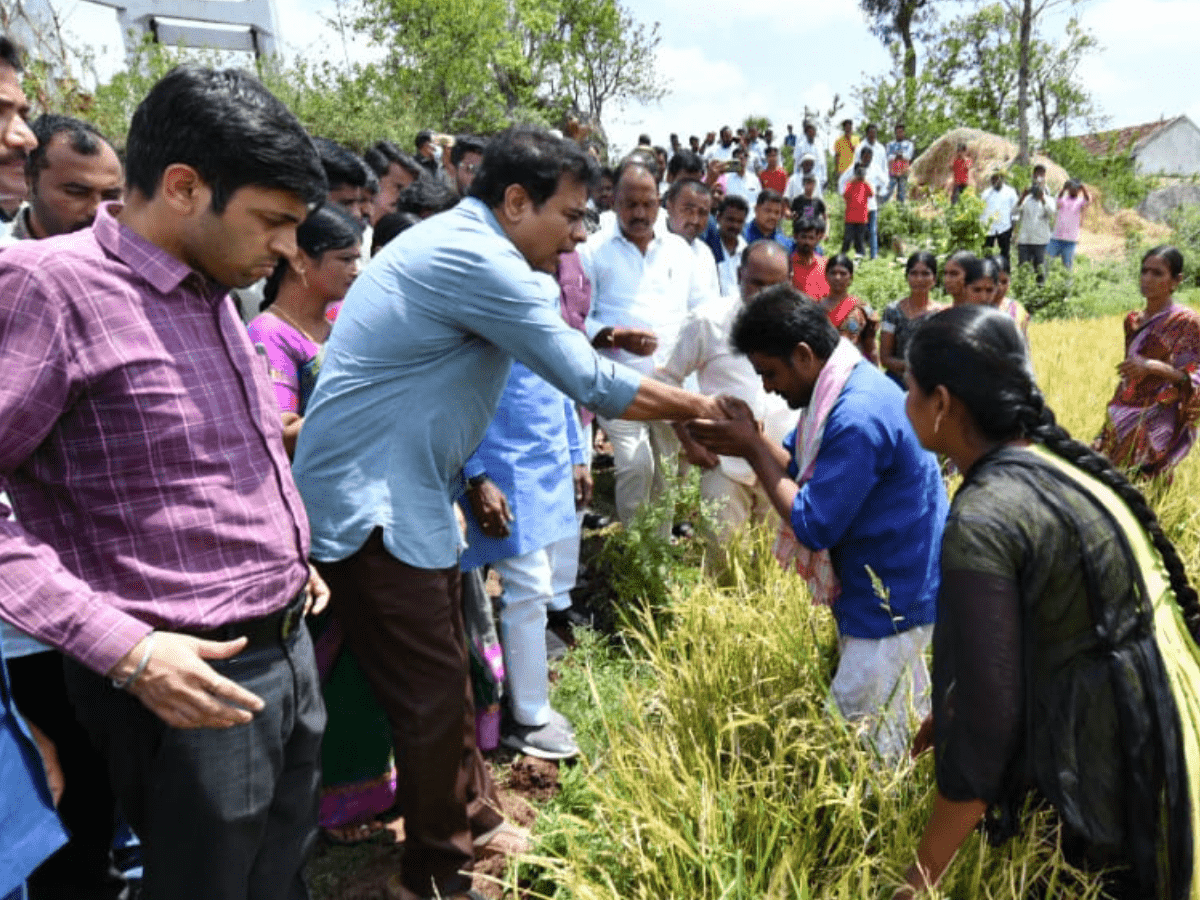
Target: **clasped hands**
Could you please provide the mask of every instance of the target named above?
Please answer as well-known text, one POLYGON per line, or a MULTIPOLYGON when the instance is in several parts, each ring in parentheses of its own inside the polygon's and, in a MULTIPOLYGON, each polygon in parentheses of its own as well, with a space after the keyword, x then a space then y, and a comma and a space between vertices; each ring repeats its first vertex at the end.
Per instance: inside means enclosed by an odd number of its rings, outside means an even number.
MULTIPOLYGON (((752 410, 744 400, 727 395, 711 398, 714 405, 714 415, 709 418, 700 418, 687 421, 683 426, 687 435, 702 450, 712 454, 746 458, 754 452, 755 447, 763 442, 762 426, 755 418, 752 410)), ((695 464, 708 468, 716 463, 715 457, 707 467, 702 461, 694 460, 695 464)))

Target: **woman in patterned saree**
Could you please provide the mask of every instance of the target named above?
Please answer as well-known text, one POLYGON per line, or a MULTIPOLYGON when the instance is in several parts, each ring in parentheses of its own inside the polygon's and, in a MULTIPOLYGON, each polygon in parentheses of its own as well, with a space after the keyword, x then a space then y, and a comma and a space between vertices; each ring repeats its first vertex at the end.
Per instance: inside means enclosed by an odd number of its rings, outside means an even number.
POLYGON ((1113 462, 1137 476, 1147 477, 1168 473, 1188 452, 1196 436, 1196 423, 1200 415, 1200 316, 1190 308, 1174 302, 1173 295, 1182 280, 1183 256, 1175 247, 1157 246, 1146 253, 1141 264, 1140 289, 1146 300, 1145 309, 1131 312, 1124 321, 1126 358, 1117 368, 1121 379, 1107 409, 1107 419, 1095 447, 1113 462))

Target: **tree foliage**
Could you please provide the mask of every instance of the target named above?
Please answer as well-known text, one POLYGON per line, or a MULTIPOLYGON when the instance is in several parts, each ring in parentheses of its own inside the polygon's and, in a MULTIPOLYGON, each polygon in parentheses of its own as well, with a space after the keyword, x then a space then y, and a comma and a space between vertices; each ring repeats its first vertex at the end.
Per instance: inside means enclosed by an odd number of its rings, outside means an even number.
MULTIPOLYGON (((292 63, 276 59, 261 61, 257 73, 267 87, 289 107, 309 132, 361 149, 382 137, 410 144, 419 126, 411 111, 411 103, 372 66, 353 66, 347 69, 329 61, 298 60, 292 63)), ((61 73, 54 76, 57 98, 53 109, 90 121, 118 146, 123 146, 132 113, 154 84, 173 67, 187 60, 218 67, 246 67, 247 55, 169 47, 147 40, 134 53, 131 65, 91 91, 61 73)), ((48 68, 32 65, 26 75, 26 86, 34 97, 45 95, 44 79, 51 77, 48 68)))
MULTIPOLYGON (((1021 64, 1020 21, 1005 2, 992 2, 972 9, 952 19, 929 24, 924 44, 925 66, 912 78, 906 78, 905 50, 896 40, 889 44, 893 63, 890 72, 865 79, 854 91, 866 118, 882 122, 905 121, 917 141, 927 141, 954 127, 967 126, 1019 139, 1021 129, 1018 70, 1021 64)), ((1073 123, 1094 121, 1097 110, 1077 70, 1081 57, 1099 48, 1096 39, 1075 20, 1071 20, 1060 41, 1053 42, 1035 33, 1030 43, 1030 88, 1044 139, 1073 123)))
POLYGON ((904 105, 899 118, 907 118, 915 98, 914 81, 917 76, 918 66, 915 42, 921 30, 932 21, 933 0, 859 0, 862 9, 867 18, 872 32, 888 46, 898 39, 903 52, 901 69, 904 87, 904 105))
POLYGON ((569 112, 598 120, 607 103, 625 101, 653 102, 665 91, 655 67, 655 52, 660 39, 657 24, 646 28, 615 0, 453 0, 363 0, 354 26, 387 53, 382 73, 412 100, 415 114, 432 125, 453 130, 491 131, 517 119, 552 124, 569 112))

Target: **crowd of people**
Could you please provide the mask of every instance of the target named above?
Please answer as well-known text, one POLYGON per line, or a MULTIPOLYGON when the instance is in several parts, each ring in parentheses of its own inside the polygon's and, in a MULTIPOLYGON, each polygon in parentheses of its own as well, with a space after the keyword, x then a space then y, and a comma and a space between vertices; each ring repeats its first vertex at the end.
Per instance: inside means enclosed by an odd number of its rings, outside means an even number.
MULTIPOLYGON (((716 512, 703 534, 717 568, 734 533, 752 523, 777 529, 776 554, 832 612, 839 638, 830 709, 857 726, 884 766, 931 744, 937 751, 938 798, 900 897, 934 884, 989 807, 1011 828, 1031 787, 1058 807, 1072 860, 1103 873, 1120 896, 1187 895, 1199 809, 1176 698, 1200 688, 1200 670, 1159 653, 1155 629, 1191 641, 1200 624, 1196 591, 1134 482, 1170 472, 1196 437, 1200 317, 1172 300, 1184 260, 1173 247, 1150 250, 1140 272, 1146 307, 1126 319, 1127 358, 1096 450, 1068 438, 1045 405, 1028 361, 1025 310, 1010 296, 1006 230, 997 256, 912 254, 905 266, 909 292, 877 313, 852 293, 856 259, 824 251, 826 188, 842 193, 859 257, 876 254, 878 203, 905 202, 914 147, 901 125, 885 147, 871 125, 860 142, 847 119, 829 161, 811 123, 785 137, 796 167, 786 173, 771 133, 721 131, 659 150, 648 139, 611 169, 561 134, 521 125, 485 139, 420 132, 412 155, 383 140, 358 153, 306 130, 248 74, 183 65, 157 83, 135 111, 123 151, 82 121, 47 113, 28 125, 17 48, 0 38, 0 189, 9 232, 0 253, 0 462, 11 515, 0 524, 0 765, 9 775, 0 826, 0 896, 127 898, 131 889, 112 852, 122 824, 140 840, 142 898, 306 898, 304 867, 320 832, 340 843, 370 838, 389 812, 404 816, 405 855, 387 890, 392 898, 469 897, 476 858, 527 851, 530 835, 506 820, 483 752, 499 744, 551 760, 579 754, 571 722, 550 704, 547 622, 580 620, 572 603, 596 434, 612 444, 617 516, 626 523, 659 498, 669 474, 693 465, 716 512), (950 504, 943 464, 964 475, 950 504), (495 615, 483 572, 499 576, 495 615)), ((1050 243, 1069 266, 1077 234, 1022 216, 1018 248, 1050 243)), ((1068 184, 1057 213, 1082 216, 1087 190, 1068 184)), ((1015 206, 1050 208, 1037 180, 1015 206)))

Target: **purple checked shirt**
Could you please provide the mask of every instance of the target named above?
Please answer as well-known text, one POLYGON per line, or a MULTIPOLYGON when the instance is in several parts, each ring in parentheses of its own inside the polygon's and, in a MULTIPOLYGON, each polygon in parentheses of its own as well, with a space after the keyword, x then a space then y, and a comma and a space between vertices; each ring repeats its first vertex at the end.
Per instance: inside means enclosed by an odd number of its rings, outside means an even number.
POLYGON ((281 442, 281 420, 266 370, 225 291, 118 222, 115 205, 99 210, 93 228, 49 240, 21 242, 0 252, 0 465, 19 521, 0 521, 0 618, 105 673, 151 629, 205 629, 261 616, 284 607, 307 580, 308 524, 281 442))

